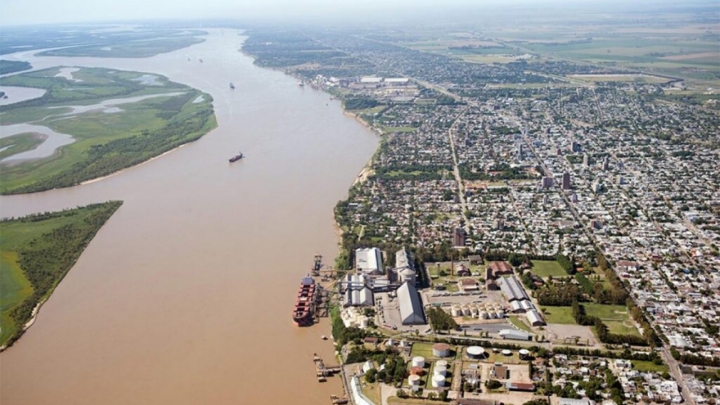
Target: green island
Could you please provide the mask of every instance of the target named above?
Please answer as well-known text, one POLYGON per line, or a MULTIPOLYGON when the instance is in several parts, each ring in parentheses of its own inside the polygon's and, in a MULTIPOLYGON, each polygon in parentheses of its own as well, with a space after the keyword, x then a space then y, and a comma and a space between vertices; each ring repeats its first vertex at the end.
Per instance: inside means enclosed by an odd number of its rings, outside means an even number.
POLYGON ((38 56, 93 57, 126 58, 142 58, 154 56, 161 53, 169 52, 184 48, 204 41, 204 39, 187 36, 175 37, 157 39, 153 39, 106 44, 105 43, 64 48, 41 52, 38 56))
POLYGON ((38 145, 42 144, 46 137, 40 134, 32 133, 23 133, 0 139, 0 160, 10 156, 36 148, 38 145))
POLYGON ((103 225, 123 203, 119 201, 111 201, 57 212, 35 214, 20 218, 0 221, 0 308, 0 348, 10 347, 24 332, 24 327, 33 317, 37 307, 46 301, 63 278, 76 262, 85 248, 103 225))
POLYGON ((27 62, 23 61, 0 60, 0 74, 5 74, 17 72, 31 69, 31 64, 27 62))
MULTIPOLYGON (((210 95, 184 85, 172 82, 163 76, 133 72, 94 68, 69 68, 56 67, 0 79, 0 85, 42 88, 48 91, 41 97, 0 107, 0 119, 4 125, 25 123, 46 127, 58 133, 71 135, 75 141, 59 148, 49 157, 3 164, 0 182, 0 194, 28 193, 76 185, 82 182, 98 178, 141 163, 184 144, 198 139, 217 126, 210 95), (65 77, 56 75, 65 73, 65 77)), ((5 141, 13 145, 4 152, 17 153, 32 142, 28 134, 20 134, 5 141)))

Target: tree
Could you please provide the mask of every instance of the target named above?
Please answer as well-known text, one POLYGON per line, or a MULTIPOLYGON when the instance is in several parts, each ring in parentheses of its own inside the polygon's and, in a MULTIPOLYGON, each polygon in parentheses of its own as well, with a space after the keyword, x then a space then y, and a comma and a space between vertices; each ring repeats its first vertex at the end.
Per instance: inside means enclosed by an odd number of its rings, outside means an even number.
POLYGON ((368 370, 365 374, 365 379, 368 383, 372 383, 376 382, 377 372, 377 370, 373 368, 373 369, 368 370))

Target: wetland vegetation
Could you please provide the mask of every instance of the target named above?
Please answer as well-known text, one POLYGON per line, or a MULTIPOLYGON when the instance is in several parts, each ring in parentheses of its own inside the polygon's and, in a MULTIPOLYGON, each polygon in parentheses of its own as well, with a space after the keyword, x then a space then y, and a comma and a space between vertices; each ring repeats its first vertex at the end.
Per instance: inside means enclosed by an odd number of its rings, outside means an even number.
POLYGON ((0 221, 1 238, 0 245, 0 346, 8 347, 21 336, 27 323, 32 319, 36 307, 46 301, 63 278, 76 262, 85 248, 103 225, 122 204, 119 200, 57 212, 33 214, 25 217, 0 221))
MULTIPOLYGON (((0 181, 0 194, 28 193, 76 185, 82 182, 101 177, 138 164, 184 144, 198 139, 216 126, 211 96, 194 89, 157 76, 151 84, 146 84, 142 73, 93 68, 80 68, 72 73, 71 79, 56 76, 62 68, 57 67, 0 79, 1 85, 42 88, 48 91, 41 97, 0 107, 0 117, 4 125, 23 123, 45 126, 57 132, 71 135, 76 141, 60 148, 51 157, 24 161, 3 166, 0 181), (194 102, 202 97, 202 101, 194 102)), ((14 145, 17 151, 18 146, 20 137, 14 145)))

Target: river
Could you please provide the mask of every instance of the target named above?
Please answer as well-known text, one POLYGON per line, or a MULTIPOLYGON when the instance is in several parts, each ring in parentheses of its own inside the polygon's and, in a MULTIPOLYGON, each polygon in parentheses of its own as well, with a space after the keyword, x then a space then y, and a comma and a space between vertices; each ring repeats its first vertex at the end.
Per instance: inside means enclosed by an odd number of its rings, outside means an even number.
POLYGON ((115 198, 126 202, 103 227, 39 313, 37 321, 15 345, 1 354, 0 402, 4 404, 329 404, 329 395, 343 393, 338 376, 321 385, 315 380, 312 358, 315 351, 334 364, 332 344, 319 338, 330 333, 328 320, 310 328, 296 328, 290 317, 300 279, 307 271, 317 251, 330 260, 337 252, 337 238, 333 225, 333 209, 377 146, 377 138, 359 123, 343 114, 339 101, 330 101, 328 94, 297 86, 296 80, 282 73, 253 66, 252 59, 237 52, 244 38, 228 31, 212 31, 206 42, 155 57, 139 59, 28 57, 35 69, 58 65, 104 67, 160 74, 213 95, 219 127, 200 140, 151 161, 87 185, 33 194, 0 197, 0 213, 5 217, 77 206, 115 198), (241 149, 247 158, 229 166, 227 160, 241 149))

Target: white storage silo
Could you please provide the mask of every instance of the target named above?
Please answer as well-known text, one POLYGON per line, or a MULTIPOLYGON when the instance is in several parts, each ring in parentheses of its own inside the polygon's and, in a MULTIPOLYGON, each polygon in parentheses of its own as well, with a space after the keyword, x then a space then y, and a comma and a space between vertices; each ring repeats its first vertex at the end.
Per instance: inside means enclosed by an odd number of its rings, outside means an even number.
POLYGON ((530 354, 529 350, 525 349, 521 349, 520 351, 519 349, 519 355, 520 359, 526 359, 530 354))
POLYGON ((463 306, 462 308, 463 316, 469 316, 471 315, 470 308, 467 306, 463 306))
POLYGON ((447 369, 445 368, 440 368, 436 366, 433 371, 433 376, 435 376, 439 375, 444 377, 446 375, 447 369))
POLYGON ((478 311, 477 307, 474 307, 474 306, 470 308, 471 315, 472 317, 477 318, 478 316, 479 311, 478 311))
POLYGON ((425 365, 425 358, 421 356, 417 356, 412 358, 412 367, 424 367, 425 365))
POLYGON ((432 386, 436 388, 441 387, 443 387, 445 383, 445 377, 441 375, 434 375, 432 378, 432 386))
POLYGON ((451 316, 455 317, 462 316, 462 314, 461 310, 459 306, 453 306, 451 310, 451 316))
POLYGON ((488 319, 488 313, 485 311, 480 311, 478 317, 481 319, 488 319))
POLYGON ((408 377, 408 381, 409 385, 413 386, 417 386, 420 384, 421 378, 419 375, 411 375, 408 377))
POLYGON ((446 368, 446 370, 448 366, 448 362, 445 360, 437 360, 439 361, 435 362, 435 366, 438 367, 446 368))

